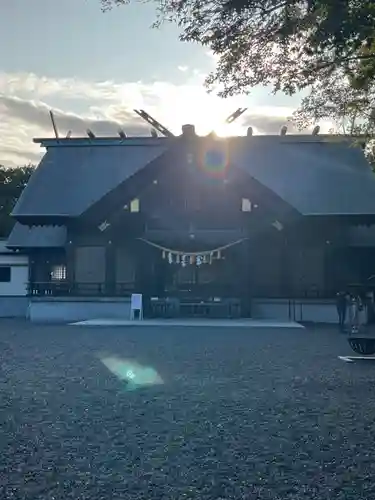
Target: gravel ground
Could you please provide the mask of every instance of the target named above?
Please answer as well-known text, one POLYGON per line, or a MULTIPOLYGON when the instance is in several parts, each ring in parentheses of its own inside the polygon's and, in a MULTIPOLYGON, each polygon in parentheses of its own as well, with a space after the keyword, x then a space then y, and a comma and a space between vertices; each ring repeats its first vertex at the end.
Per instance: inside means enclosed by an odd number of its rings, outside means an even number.
POLYGON ((351 353, 343 336, 332 329, 312 328, 305 330, 219 328, 95 328, 31 325, 27 323, 1 321, 0 326, 0 358, 1 362, 0 395, 0 499, 105 500, 262 499, 375 499, 374 460, 375 410, 375 363, 348 364, 338 360, 337 355, 351 353), (126 393, 123 385, 96 357, 102 350, 155 368, 166 384, 126 393))

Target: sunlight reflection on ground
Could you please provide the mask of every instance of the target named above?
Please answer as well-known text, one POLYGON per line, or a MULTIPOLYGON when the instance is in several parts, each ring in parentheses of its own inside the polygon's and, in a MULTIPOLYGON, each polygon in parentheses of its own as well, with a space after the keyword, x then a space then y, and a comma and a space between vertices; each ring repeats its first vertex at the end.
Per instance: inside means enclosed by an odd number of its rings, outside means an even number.
POLYGON ((107 368, 107 369, 121 381, 126 383, 126 390, 134 390, 151 386, 165 384, 162 378, 154 368, 148 366, 144 366, 134 360, 126 359, 116 356, 100 356, 99 359, 107 368))

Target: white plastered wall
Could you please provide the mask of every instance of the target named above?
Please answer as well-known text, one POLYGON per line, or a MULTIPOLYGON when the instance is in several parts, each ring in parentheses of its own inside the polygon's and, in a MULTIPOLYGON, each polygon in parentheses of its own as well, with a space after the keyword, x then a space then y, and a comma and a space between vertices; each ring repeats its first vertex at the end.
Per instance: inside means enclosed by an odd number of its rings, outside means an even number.
POLYGON ((11 278, 10 282, 0 282, 0 296, 24 296, 27 294, 28 270, 28 257, 23 255, 11 254, 0 255, 0 266, 11 266, 11 278))

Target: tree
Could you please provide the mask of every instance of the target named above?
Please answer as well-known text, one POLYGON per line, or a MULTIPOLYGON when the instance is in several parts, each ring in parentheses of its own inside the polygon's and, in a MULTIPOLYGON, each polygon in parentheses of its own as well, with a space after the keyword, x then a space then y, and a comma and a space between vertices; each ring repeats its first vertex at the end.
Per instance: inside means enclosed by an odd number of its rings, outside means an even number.
POLYGON ((375 136, 375 84, 369 85, 364 89, 353 87, 345 77, 336 75, 329 79, 328 83, 319 81, 315 84, 311 86, 310 94, 302 100, 300 108, 294 114, 293 119, 298 128, 302 129, 310 125, 318 123, 322 120, 329 119, 334 123, 335 128, 334 132, 354 136, 362 136, 369 140, 375 136))
POLYGON ((293 114, 293 120, 299 129, 303 129, 310 125, 317 124, 323 120, 330 120, 334 126, 330 132, 358 137, 358 141, 365 143, 365 152, 370 162, 375 166, 375 82, 364 89, 355 87, 344 75, 337 75, 331 77, 328 82, 318 82, 311 87, 310 94, 302 100, 300 108, 293 114))
POLYGON ((27 165, 22 167, 7 167, 0 165, 0 237, 7 237, 9 234, 14 224, 14 220, 10 215, 16 202, 21 194, 35 168, 31 165, 27 165))
MULTIPOLYGON (((156 27, 165 20, 176 21, 182 30, 181 40, 197 42, 211 49, 219 58, 216 70, 206 80, 210 88, 220 85, 219 94, 223 96, 249 92, 255 85, 271 85, 274 90, 292 94, 319 81, 323 84, 336 75, 344 75, 355 87, 365 89, 375 78, 375 0, 185 0, 157 0, 158 13, 156 27)), ((100 0, 103 10, 125 4, 132 0, 100 0)))

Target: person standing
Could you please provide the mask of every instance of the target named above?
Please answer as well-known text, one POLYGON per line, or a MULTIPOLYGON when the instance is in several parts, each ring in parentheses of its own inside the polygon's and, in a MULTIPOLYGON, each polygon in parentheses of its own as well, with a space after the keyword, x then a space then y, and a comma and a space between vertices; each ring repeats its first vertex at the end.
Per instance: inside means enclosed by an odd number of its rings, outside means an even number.
POLYGON ((367 292, 366 296, 367 324, 373 324, 375 321, 375 308, 374 291, 370 288, 367 292))
POLYGON ((348 306, 347 293, 343 291, 339 291, 336 295, 336 306, 338 315, 339 323, 339 328, 342 332, 343 331, 346 319, 347 309, 348 306))
POLYGON ((364 305, 361 296, 357 293, 353 293, 351 296, 349 306, 349 330, 351 334, 358 334, 361 328, 365 322, 365 314, 364 305))

